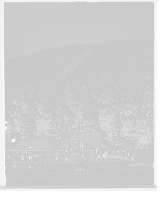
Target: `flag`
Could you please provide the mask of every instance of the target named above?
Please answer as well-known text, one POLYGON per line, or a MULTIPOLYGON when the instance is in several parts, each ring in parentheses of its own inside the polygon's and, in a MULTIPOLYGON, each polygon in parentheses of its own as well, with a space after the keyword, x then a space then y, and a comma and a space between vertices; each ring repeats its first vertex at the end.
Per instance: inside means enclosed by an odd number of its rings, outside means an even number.
POLYGON ((84 119, 79 118, 80 123, 81 122, 84 122, 84 119))

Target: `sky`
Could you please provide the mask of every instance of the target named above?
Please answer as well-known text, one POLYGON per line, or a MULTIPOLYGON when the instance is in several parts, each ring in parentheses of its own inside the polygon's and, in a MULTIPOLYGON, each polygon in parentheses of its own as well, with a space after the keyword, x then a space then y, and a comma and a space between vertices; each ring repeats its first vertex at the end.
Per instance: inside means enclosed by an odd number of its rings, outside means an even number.
POLYGON ((112 2, 94 3, 76 2, 74 3, 5 3, 4 12, 4 49, 5 57, 15 57, 23 55, 47 48, 71 44, 80 44, 97 43, 110 40, 119 40, 132 37, 144 40, 153 41, 154 37, 154 4, 151 2, 133 3, 135 2, 125 3, 110 3, 112 2))

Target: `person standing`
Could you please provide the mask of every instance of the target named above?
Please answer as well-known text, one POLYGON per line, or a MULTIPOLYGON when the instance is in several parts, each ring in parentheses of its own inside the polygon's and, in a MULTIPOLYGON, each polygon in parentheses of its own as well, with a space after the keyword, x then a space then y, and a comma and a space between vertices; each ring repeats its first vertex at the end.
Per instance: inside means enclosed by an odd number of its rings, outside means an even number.
POLYGON ((18 168, 16 160, 15 160, 13 164, 13 169, 15 170, 19 169, 18 168))
POLYGON ((133 155, 131 156, 131 160, 133 163, 135 159, 133 155))
POLYGON ((130 160, 130 153, 128 148, 127 159, 128 160, 130 160))
POLYGON ((58 160, 58 156, 56 154, 55 159, 57 162, 58 160))
POLYGON ((24 160, 24 155, 22 154, 21 160, 24 160))

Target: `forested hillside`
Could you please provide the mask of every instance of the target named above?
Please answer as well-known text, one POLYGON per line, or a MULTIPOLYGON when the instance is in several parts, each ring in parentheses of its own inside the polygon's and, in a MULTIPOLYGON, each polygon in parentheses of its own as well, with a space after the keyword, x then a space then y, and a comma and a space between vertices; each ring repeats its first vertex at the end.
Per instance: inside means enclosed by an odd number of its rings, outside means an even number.
POLYGON ((76 132, 83 131, 87 132, 100 131, 104 141, 115 141, 119 138, 128 141, 136 141, 139 146, 147 146, 153 142, 154 129, 153 125, 154 111, 154 72, 153 49, 153 43, 136 40, 125 40, 123 41, 111 41, 99 44, 77 45, 62 46, 48 49, 15 58, 9 58, 5 59, 5 111, 7 124, 6 135, 6 139, 11 138, 12 132, 17 132, 20 139, 25 139, 35 137, 51 137, 68 138, 76 132))

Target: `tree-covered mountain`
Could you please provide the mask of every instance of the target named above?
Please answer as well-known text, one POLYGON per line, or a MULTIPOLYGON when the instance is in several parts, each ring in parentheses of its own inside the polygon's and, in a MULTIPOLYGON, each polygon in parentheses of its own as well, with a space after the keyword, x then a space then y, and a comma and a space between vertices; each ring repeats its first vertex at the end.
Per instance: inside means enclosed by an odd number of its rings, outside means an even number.
MULTIPOLYGON (((63 133, 66 128, 71 135, 73 131, 83 129, 87 131, 98 130, 104 133, 104 138, 108 140, 118 137, 137 137, 138 141, 147 141, 152 140, 153 134, 154 71, 153 54, 153 43, 139 40, 125 40, 123 41, 111 41, 97 44, 79 45, 72 45, 52 48, 15 58, 7 58, 5 61, 5 83, 6 121, 10 124, 10 128, 22 130, 24 126, 24 135, 28 135, 33 130, 34 134, 38 131, 42 132, 43 125, 44 134, 50 130, 63 133), (21 124, 16 128, 16 123, 21 124)), ((65 133, 61 134, 66 136, 65 133)))

